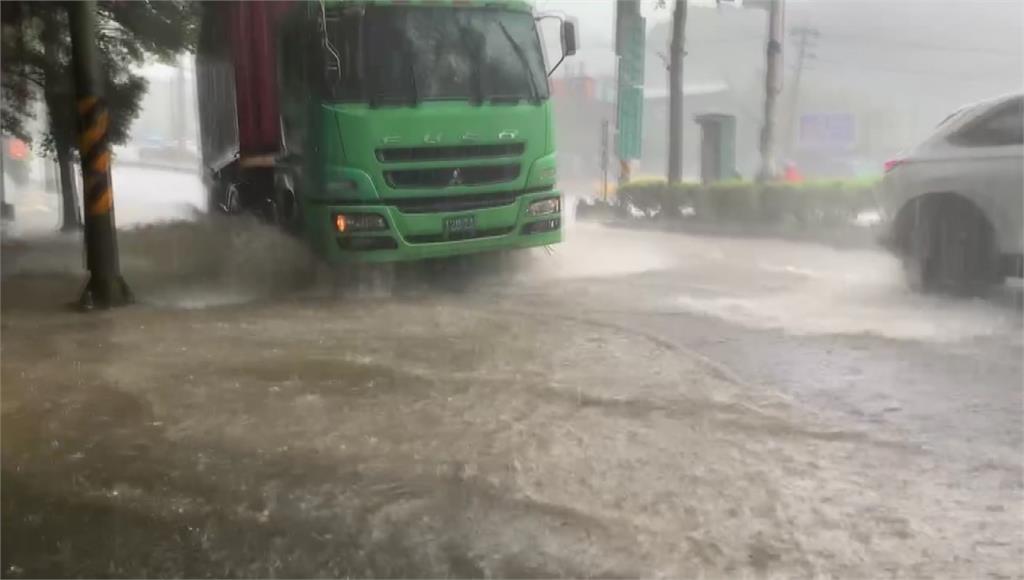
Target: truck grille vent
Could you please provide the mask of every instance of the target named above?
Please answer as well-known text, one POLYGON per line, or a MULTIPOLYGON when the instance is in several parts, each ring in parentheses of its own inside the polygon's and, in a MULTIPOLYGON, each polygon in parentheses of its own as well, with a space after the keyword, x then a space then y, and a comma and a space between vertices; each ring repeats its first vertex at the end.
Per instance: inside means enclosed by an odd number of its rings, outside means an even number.
POLYGON ((408 214, 435 213, 474 210, 501 207, 513 204, 522 192, 510 191, 506 192, 440 197, 432 197, 405 199, 396 199, 388 200, 387 203, 397 208, 400 212, 408 214))
POLYGON ((522 155, 525 149, 525 143, 508 144, 451 146, 400 148, 377 149, 376 154, 379 161, 387 163, 404 162, 433 161, 518 156, 522 155))
POLYGON ((514 228, 510 226, 483 230, 475 230, 464 232, 445 234, 426 234, 405 236, 405 241, 411 244, 434 243, 448 241, 458 241, 501 236, 511 233, 514 228))
POLYGON ((404 188, 440 188, 460 186, 473 186, 506 182, 514 180, 519 176, 520 170, 519 164, 459 167, 416 169, 384 171, 384 176, 388 186, 397 189, 404 188))

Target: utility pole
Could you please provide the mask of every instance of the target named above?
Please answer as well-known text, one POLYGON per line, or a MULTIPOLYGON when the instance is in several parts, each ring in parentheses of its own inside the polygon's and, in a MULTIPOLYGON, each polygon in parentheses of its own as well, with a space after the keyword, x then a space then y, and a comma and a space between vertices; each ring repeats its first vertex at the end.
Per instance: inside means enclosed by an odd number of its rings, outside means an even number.
POLYGON ((683 85, 683 60, 685 56, 685 32, 687 13, 687 0, 675 0, 670 51, 669 74, 669 138, 668 149, 669 153, 668 174, 668 183, 675 184, 682 182, 683 164, 684 102, 683 85))
POLYGON ((111 154, 108 139, 109 115, 103 93, 96 42, 96 0, 82 0, 68 5, 72 48, 72 60, 76 90, 76 108, 79 119, 79 149, 84 188, 85 223, 84 234, 87 267, 91 275, 79 302, 80 307, 87 310, 125 305, 133 301, 132 294, 120 273, 113 208, 113 194, 110 170, 111 154))
POLYGON ((795 132, 799 119, 799 101, 802 73, 806 61, 815 59, 815 55, 807 51, 812 48, 813 43, 820 35, 820 31, 814 28, 802 27, 794 27, 790 35, 798 39, 798 49, 792 86, 790 90, 792 94, 787 117, 788 118, 786 138, 784 142, 786 149, 787 156, 791 155, 793 150, 795 132))
POLYGON ((766 47, 766 64, 764 117, 760 140, 761 166, 758 173, 758 181, 769 180, 777 175, 776 144, 775 132, 776 118, 776 103, 777 97, 782 87, 781 75, 782 67, 782 38, 784 23, 784 0, 769 0, 769 10, 768 39, 766 47))
POLYGON ((606 204, 608 200, 608 174, 609 152, 609 138, 610 124, 608 119, 603 119, 601 125, 601 166, 603 175, 602 182, 602 199, 606 204))

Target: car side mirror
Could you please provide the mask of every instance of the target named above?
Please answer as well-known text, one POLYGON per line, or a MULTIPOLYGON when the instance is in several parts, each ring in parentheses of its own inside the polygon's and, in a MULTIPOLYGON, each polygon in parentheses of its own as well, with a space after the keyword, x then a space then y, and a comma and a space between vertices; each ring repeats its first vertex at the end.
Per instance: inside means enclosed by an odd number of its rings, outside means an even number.
POLYGON ((563 20, 561 24, 561 45, 563 58, 567 56, 572 56, 576 54, 577 50, 577 40, 575 23, 568 20, 563 20))

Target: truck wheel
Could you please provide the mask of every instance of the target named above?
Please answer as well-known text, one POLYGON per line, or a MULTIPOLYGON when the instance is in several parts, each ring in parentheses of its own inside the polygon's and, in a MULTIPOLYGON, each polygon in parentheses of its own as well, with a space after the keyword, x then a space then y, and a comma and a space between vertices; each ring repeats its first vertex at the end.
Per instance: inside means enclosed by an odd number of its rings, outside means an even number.
POLYGON ((994 254, 991 228, 987 221, 973 205, 965 201, 926 205, 921 210, 922 214, 912 230, 903 262, 904 271, 910 286, 913 290, 959 295, 971 295, 983 292, 997 279, 998 263, 994 254))
POLYGON ((233 215, 241 212, 241 197, 238 184, 232 182, 222 183, 212 185, 208 199, 208 213, 216 213, 228 215, 233 215))
POLYGON ((228 214, 233 215, 241 213, 242 209, 242 200, 241 189, 238 183, 232 182, 226 185, 223 210, 228 214))
POLYGON ((275 198, 274 202, 276 223, 286 232, 290 234, 296 234, 300 232, 302 227, 301 210, 295 195, 291 190, 286 189, 275 191, 275 198))

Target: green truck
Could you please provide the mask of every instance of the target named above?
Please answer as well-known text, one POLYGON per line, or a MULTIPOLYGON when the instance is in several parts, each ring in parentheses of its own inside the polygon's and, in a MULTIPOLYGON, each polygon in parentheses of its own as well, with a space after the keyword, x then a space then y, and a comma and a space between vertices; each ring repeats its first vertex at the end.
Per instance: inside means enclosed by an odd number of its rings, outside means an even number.
MULTIPOLYGON (((330 262, 359 261, 381 262, 442 257, 553 244, 561 240, 561 195, 556 186, 557 174, 549 92, 546 66, 538 22, 529 4, 515 0, 210 2, 204 6, 196 68, 204 175, 211 210, 231 214, 254 213, 305 239, 330 262)), ((561 20, 559 63, 576 50, 575 25, 561 20)))

